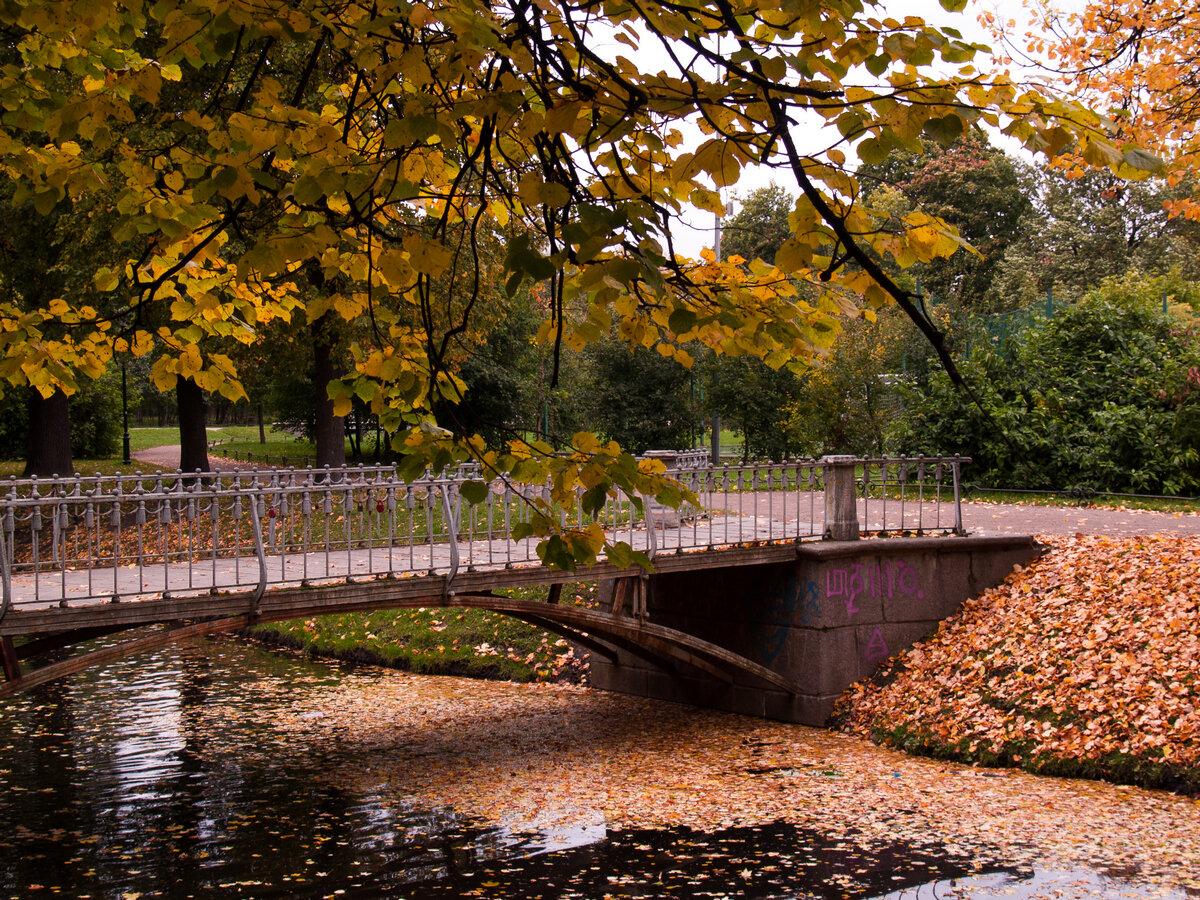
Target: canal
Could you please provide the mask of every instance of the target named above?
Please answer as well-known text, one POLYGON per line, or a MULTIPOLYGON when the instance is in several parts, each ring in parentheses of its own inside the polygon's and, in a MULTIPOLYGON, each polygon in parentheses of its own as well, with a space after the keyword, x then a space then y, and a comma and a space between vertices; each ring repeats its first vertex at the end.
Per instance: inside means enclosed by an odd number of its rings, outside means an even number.
POLYGON ((201 897, 938 897, 1200 897, 1200 804, 1170 794, 971 768, 905 757, 838 734, 562 686, 516 685, 338 667, 220 639, 101 667, 0 704, 0 896, 104 898, 201 897))

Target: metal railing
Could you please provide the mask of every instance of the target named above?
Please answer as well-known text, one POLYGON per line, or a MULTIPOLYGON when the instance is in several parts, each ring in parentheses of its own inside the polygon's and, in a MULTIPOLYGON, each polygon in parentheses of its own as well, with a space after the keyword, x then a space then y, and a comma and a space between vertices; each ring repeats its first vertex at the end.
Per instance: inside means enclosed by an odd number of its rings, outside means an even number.
POLYGON ((511 539, 514 527, 536 515, 551 515, 564 530, 599 525, 611 545, 621 541, 651 556, 751 544, 858 537, 860 533, 963 533, 958 488, 962 458, 865 459, 831 457, 771 464, 673 469, 672 474, 696 499, 676 511, 647 499, 612 496, 595 515, 584 514, 581 491, 570 505, 554 505, 548 488, 495 480, 478 503, 465 502, 463 484, 480 479, 477 467, 405 483, 391 467, 262 470, 226 473, 84 476, 67 479, 11 479, 0 487, 0 579, 3 583, 3 613, 10 609, 67 606, 158 595, 188 595, 252 589, 260 596, 267 586, 300 585, 349 579, 425 575, 454 576, 459 572, 540 564, 535 538, 511 539))

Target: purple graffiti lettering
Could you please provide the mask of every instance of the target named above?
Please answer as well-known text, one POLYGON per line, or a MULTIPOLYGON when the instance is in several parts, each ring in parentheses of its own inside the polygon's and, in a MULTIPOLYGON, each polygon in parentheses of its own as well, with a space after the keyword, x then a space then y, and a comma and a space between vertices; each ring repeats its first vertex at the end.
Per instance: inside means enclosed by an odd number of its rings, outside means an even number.
POLYGON ((865 652, 865 658, 868 663, 876 664, 886 659, 891 655, 880 628, 877 626, 874 630, 865 652))
POLYGON ((846 594, 845 605, 848 616, 852 616, 860 611, 855 603, 855 599, 863 592, 863 584, 861 575, 856 565, 856 571, 849 577, 846 587, 846 594))
POLYGON ((832 569, 827 571, 827 579, 826 592, 828 596, 833 597, 844 594, 846 590, 846 571, 843 569, 832 569))

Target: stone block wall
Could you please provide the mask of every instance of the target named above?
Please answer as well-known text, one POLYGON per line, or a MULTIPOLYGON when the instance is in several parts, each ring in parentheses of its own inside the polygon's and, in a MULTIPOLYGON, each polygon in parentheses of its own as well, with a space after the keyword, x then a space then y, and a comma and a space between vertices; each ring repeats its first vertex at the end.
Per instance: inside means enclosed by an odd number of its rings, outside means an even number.
MULTIPOLYGON (((838 696, 854 682, 873 673, 880 662, 919 641, 968 599, 1001 582, 1014 566, 1027 564, 1040 553, 1035 540, 1025 536, 975 536, 967 537, 905 538, 799 544, 794 562, 650 575, 647 604, 649 622, 687 632, 775 670, 799 686, 794 696, 740 674, 729 684, 682 663, 664 668, 622 651, 613 662, 593 654, 590 681, 599 688, 813 725, 824 725, 838 696)), ((601 588, 601 602, 613 590, 609 582, 601 588)))

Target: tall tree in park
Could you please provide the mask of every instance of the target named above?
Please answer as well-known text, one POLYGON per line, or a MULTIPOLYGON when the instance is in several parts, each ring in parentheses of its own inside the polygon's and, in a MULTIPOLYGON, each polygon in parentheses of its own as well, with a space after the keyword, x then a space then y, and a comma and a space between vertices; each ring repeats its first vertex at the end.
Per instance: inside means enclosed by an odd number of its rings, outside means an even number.
MULTIPOLYGON (((36 214, 31 203, 13 203, 15 185, 6 180, 0 183, 0 206, 5 212, 6 226, 0 234, 0 290, 11 305, 24 309, 43 309, 54 299, 63 296, 63 279, 57 267, 66 245, 58 227, 59 216, 52 211, 46 215, 36 214)), ((25 475, 45 476, 70 474, 74 471, 70 442, 69 403, 67 392, 47 375, 38 382, 30 381, 27 386, 9 386, 5 392, 18 391, 27 394, 28 421, 25 475)))
POLYGON ((912 267, 912 274, 921 279, 924 292, 937 300, 952 301, 977 311, 1005 303, 995 289, 996 270, 1010 245, 1022 234, 1021 219, 1030 211, 1036 191, 1033 170, 989 144, 982 131, 972 131, 946 149, 926 140, 920 152, 897 152, 878 164, 861 166, 858 172, 859 181, 874 200, 879 201, 887 188, 895 189, 908 201, 897 210, 902 217, 917 208, 936 215, 954 227, 975 251, 935 260, 912 267))
MULTIPOLYGON (((159 383, 181 378, 234 398, 243 395, 231 357, 209 338, 255 341, 257 328, 303 303, 294 281, 305 263, 319 264, 328 282, 346 285, 329 304, 345 320, 368 319, 371 338, 349 347, 353 369, 330 389, 339 413, 358 395, 403 435, 410 473, 475 455, 490 474, 552 483, 560 501, 584 484, 588 506, 597 507, 609 491, 671 495, 672 483, 611 447, 580 434, 573 457, 517 442, 498 449, 439 427, 429 413, 440 399, 461 395, 454 348, 487 302, 483 266, 463 268, 487 235, 519 223, 497 279, 511 295, 526 281, 548 282, 551 304, 541 335, 555 346, 581 346, 616 330, 630 345, 659 348, 687 365, 689 341, 801 367, 832 342, 844 317, 894 302, 909 314, 953 372, 942 334, 893 272, 955 252, 962 242, 942 219, 913 211, 896 230, 880 231, 846 159, 879 161, 894 149, 918 149, 921 136, 949 144, 977 122, 991 122, 1028 147, 1054 154, 1067 147, 1131 173, 1146 157, 1112 146, 1088 111, 977 70, 974 47, 950 30, 886 17, 877 5, 733 2, 603 6, 573 0, 375 4, 324 0, 98 4, 21 0, 0 7, 0 29, 22 62, 0 70, 0 169, 41 212, 116 186, 111 229, 116 244, 137 239, 138 251, 120 263, 97 266, 90 291, 128 301, 126 333, 84 295, 33 310, 0 302, 2 376, 23 385, 51 366, 35 349, 46 321, 71 326, 54 348, 51 381, 71 389, 61 371, 100 366, 115 353, 166 349, 154 372, 159 383), (751 164, 783 169, 801 192, 775 263, 744 268, 713 259, 679 258, 671 229, 691 205, 717 212, 720 195, 751 164)), ((553 517, 540 516, 531 527, 548 538, 546 560, 566 565, 595 556, 605 540, 597 530, 556 534, 553 517)))
MULTIPOLYGON (((771 367, 755 356, 714 356, 704 366, 709 404, 720 413, 722 423, 741 434, 743 459, 781 459, 796 453, 786 427, 787 409, 801 391, 801 376, 785 366, 771 367)), ((727 258, 742 258, 747 265, 758 259, 773 264, 778 252, 790 235, 788 218, 796 199, 776 183, 748 193, 734 214, 722 223, 722 253, 727 258)))

